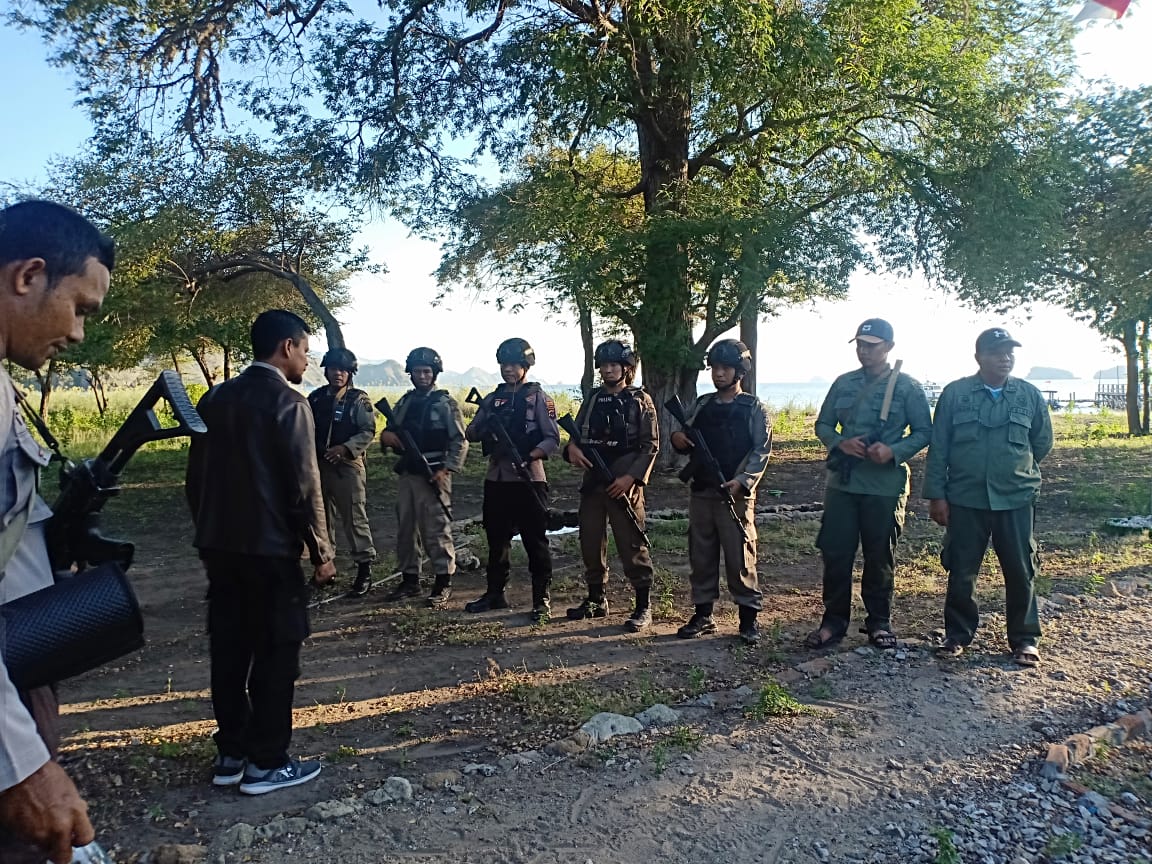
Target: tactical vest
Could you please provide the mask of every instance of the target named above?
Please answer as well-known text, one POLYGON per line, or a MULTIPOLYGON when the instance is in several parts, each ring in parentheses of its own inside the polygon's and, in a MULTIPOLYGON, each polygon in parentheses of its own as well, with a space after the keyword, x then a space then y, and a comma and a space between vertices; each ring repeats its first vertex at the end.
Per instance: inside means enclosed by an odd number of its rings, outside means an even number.
POLYGON ((598 388, 588 397, 592 404, 586 415, 582 432, 585 444, 596 447, 607 458, 638 448, 641 407, 637 394, 641 392, 639 388, 627 387, 615 395, 598 388))
MULTIPOLYGON (((528 418, 529 403, 534 401, 541 388, 535 381, 519 387, 509 397, 508 392, 511 388, 503 384, 492 394, 489 409, 503 424, 521 455, 526 458, 529 452, 540 444, 544 437, 538 417, 528 418)), ((485 457, 499 452, 498 446, 487 437, 482 443, 482 451, 485 457)))
POLYGON ((313 412, 316 434, 316 445, 318 453, 322 454, 330 447, 345 443, 360 431, 353 419, 353 409, 359 400, 368 398, 366 392, 355 388, 348 388, 343 398, 338 403, 326 387, 314 391, 307 397, 313 412))
POLYGON ((448 397, 448 390, 437 390, 425 393, 414 390, 405 396, 401 427, 412 436, 420 451, 425 454, 443 454, 449 446, 449 435, 447 426, 430 422, 434 406, 448 397))
MULTIPOLYGON (((696 415, 692 425, 701 433, 713 455, 720 464, 725 480, 732 479, 740 469, 753 446, 750 423, 757 400, 750 394, 741 393, 732 402, 725 404, 714 396, 708 399, 696 415)), ((698 489, 714 486, 717 479, 709 475, 707 467, 697 460, 692 487, 698 489)))

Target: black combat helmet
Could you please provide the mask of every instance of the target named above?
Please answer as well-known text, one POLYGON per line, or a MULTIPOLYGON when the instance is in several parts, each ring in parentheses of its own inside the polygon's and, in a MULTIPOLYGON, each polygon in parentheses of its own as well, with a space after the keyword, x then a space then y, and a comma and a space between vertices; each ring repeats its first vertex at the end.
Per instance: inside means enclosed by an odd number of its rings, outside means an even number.
POLYGON ((714 343, 707 353, 705 361, 708 366, 719 365, 729 366, 737 370, 737 376, 741 377, 752 369, 751 352, 741 341, 733 339, 723 339, 714 343))
POLYGON ((346 348, 341 347, 330 349, 324 356, 320 364, 322 368, 332 368, 347 371, 350 375, 354 375, 358 370, 358 363, 355 354, 346 348))
POLYGON ((639 359, 629 344, 619 340, 607 340, 596 347, 594 354, 594 362, 596 366, 606 363, 618 363, 635 368, 639 359))
POLYGON ((406 359, 404 372, 411 374, 416 367, 430 367, 436 377, 443 372, 443 365, 441 357, 434 349, 427 347, 418 347, 409 352, 406 359))
POLYGON ((497 348, 496 359, 498 364, 517 364, 527 368, 535 365, 535 354, 533 349, 527 341, 521 338, 510 338, 501 343, 497 348))

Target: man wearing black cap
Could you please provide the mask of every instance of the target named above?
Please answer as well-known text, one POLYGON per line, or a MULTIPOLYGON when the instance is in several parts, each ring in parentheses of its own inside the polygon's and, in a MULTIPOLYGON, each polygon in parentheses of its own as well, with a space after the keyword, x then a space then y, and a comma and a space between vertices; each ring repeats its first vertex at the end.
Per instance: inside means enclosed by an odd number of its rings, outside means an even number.
POLYGON ((892 326, 879 318, 862 321, 853 339, 861 368, 837 377, 823 403, 814 430, 829 452, 823 520, 816 544, 823 554, 823 614, 820 627, 808 635, 805 645, 814 649, 837 643, 846 633, 850 619, 853 567, 858 546, 862 547, 864 562, 860 593, 867 613, 864 628, 871 643, 883 649, 897 646, 890 619, 896 546, 903 528, 909 483, 907 461, 929 444, 932 422, 928 400, 918 382, 888 365, 888 356, 894 344, 892 326))
POLYGON ((1007 636, 1014 660, 1021 665, 1034 666, 1040 661, 1036 645, 1041 634, 1033 585, 1039 564, 1034 533, 1034 510, 1041 483, 1039 463, 1053 448, 1053 432, 1046 402, 1037 387, 1010 375, 1014 365, 1014 348, 1021 346, 1004 328, 992 328, 981 333, 976 342, 977 373, 946 385, 938 401, 925 475, 924 497, 930 500, 930 518, 947 529, 940 560, 949 574, 945 611, 945 640, 937 655, 957 658, 972 641, 979 619, 974 587, 990 538, 1005 577, 1007 636))

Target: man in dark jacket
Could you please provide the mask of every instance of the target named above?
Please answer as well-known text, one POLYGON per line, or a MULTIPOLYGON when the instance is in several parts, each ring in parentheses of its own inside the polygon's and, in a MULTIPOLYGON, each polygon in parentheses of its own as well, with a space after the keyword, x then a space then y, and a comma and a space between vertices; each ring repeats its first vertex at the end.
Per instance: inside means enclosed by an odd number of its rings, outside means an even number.
POLYGON ((256 795, 309 782, 320 772, 320 762, 294 760, 287 755, 292 731, 292 704, 302 642, 310 634, 307 607, 308 586, 300 561, 305 549, 314 567, 313 580, 322 585, 335 577, 315 449, 313 416, 305 397, 288 385, 300 383, 308 362, 308 327, 301 318, 284 310, 270 310, 257 317, 250 331, 255 362, 239 376, 210 390, 197 405, 209 431, 192 442, 187 470, 186 493, 195 526, 194 540, 210 581, 208 619, 213 705, 218 725, 214 786, 239 785, 241 793, 256 795))

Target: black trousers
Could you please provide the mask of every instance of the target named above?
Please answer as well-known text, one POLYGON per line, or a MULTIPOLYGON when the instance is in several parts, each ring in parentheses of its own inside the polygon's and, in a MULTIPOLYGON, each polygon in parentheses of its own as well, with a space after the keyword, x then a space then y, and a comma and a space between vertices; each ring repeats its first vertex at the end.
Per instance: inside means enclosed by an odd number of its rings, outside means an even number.
POLYGON ((905 503, 902 496, 882 496, 851 493, 836 489, 827 489, 824 513, 816 545, 821 550, 823 559, 823 594, 824 610, 822 625, 837 634, 846 633, 850 621, 853 571, 857 549, 863 548, 863 569, 861 583, 861 595, 866 611, 865 627, 869 633, 891 629, 891 605, 894 588, 895 551, 905 522, 905 503))
POLYGON ((546 503, 548 499, 547 483, 538 482, 531 485, 517 481, 485 481, 482 514, 488 545, 487 580, 489 593, 502 593, 510 577, 510 553, 512 536, 519 532, 527 555, 532 581, 534 603, 548 598, 548 590, 553 568, 549 544, 546 536, 547 520, 546 503))
POLYGON ((210 641, 212 701, 219 731, 214 736, 220 754, 247 759, 261 770, 276 768, 287 762, 292 730, 292 709, 295 681, 300 674, 299 659, 301 644, 310 633, 307 609, 308 586, 300 560, 249 556, 205 556, 209 586, 208 628, 210 641))

